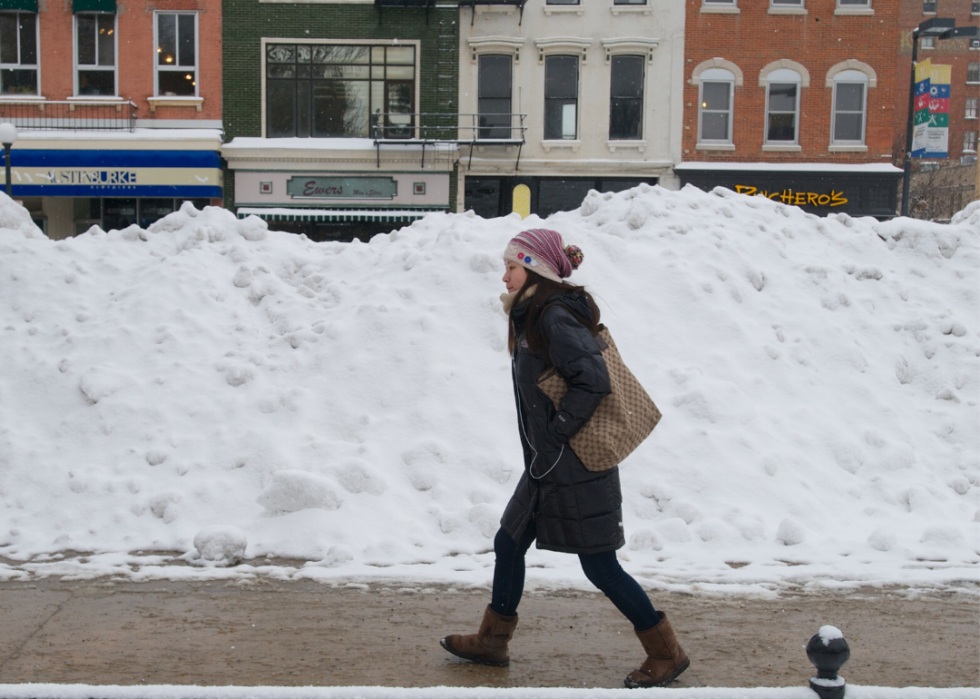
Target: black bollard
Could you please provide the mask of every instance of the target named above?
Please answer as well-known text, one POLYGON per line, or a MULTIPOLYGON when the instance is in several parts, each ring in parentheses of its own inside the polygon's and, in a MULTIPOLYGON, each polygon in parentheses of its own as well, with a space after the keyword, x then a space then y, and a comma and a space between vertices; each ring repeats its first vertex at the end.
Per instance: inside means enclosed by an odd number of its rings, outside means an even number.
POLYGON ((848 660, 850 656, 849 647, 840 630, 835 627, 827 625, 820 628, 819 632, 810 639, 806 647, 807 657, 817 670, 817 676, 810 679, 809 685, 821 699, 843 699, 845 692, 845 680, 837 675, 840 669, 848 660))

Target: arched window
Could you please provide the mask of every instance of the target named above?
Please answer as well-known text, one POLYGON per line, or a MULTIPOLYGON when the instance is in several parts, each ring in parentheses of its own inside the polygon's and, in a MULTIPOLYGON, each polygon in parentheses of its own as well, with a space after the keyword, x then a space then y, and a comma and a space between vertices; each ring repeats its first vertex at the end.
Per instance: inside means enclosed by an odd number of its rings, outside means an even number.
POLYGON ((863 145, 865 141, 865 133, 867 110, 867 91, 869 79, 867 74, 858 70, 846 70, 833 75, 833 110, 831 131, 832 137, 831 142, 835 145, 863 145))
POLYGON ((765 143, 773 145, 794 145, 798 143, 799 133, 799 116, 800 94, 803 81, 802 76, 797 71, 787 68, 779 68, 768 73, 765 77, 767 90, 766 101, 766 126, 765 143))
POLYGON ((698 142, 704 144, 727 144, 732 143, 733 101, 736 76, 732 71, 722 68, 711 68, 701 72, 699 76, 700 87, 699 94, 699 121, 698 142))

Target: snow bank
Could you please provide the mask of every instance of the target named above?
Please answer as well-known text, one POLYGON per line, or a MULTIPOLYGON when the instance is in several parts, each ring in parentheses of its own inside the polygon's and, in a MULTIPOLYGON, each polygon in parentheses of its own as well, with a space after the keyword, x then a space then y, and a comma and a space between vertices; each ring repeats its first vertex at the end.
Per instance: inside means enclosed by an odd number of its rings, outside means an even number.
MULTIPOLYGON (((485 586, 492 579, 492 534, 521 469, 500 292, 501 251, 512 234, 545 221, 435 214, 368 243, 317 244, 215 208, 183 208, 149 228, 90 233, 56 243, 29 229, 20 208, 0 196, 0 576, 118 574, 133 577, 246 576, 267 573, 278 558, 306 559, 306 566, 276 569, 279 575, 327 580, 367 576, 485 586), (175 566, 174 559, 195 557, 194 537, 208 526, 236 527, 247 542, 244 564, 228 568, 175 566)), ((884 223, 837 214, 822 219, 762 198, 687 188, 677 193, 646 185, 618 194, 591 193, 578 211, 556 214, 546 221, 586 252, 575 280, 593 289, 625 359, 665 413, 660 426, 622 466, 627 546, 619 552, 625 567, 650 588, 713 591, 803 585, 897 584, 932 587, 977 581, 980 541, 980 298, 980 204, 974 203, 946 226, 902 218, 884 223)), ((574 556, 532 551, 530 585, 586 585, 574 556)))

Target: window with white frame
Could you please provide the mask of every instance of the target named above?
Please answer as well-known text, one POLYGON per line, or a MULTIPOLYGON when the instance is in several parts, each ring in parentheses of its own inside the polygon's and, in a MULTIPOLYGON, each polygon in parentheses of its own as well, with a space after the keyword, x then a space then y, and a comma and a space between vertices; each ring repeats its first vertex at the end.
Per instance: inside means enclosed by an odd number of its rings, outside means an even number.
POLYGON ((700 73, 699 119, 698 142, 702 144, 728 144, 732 142, 733 104, 734 88, 736 79, 733 72, 721 68, 711 68, 700 73))
POLYGON ((158 12, 155 17, 156 53, 155 95, 162 96, 192 97, 198 95, 198 50, 197 13, 180 13, 158 12))
POLYGON ((843 9, 858 8, 871 8, 871 0, 838 0, 837 4, 839 8, 843 9))
POLYGON ((804 7, 804 0, 770 0, 771 7, 804 7))
POLYGON ((799 119, 799 105, 802 79, 799 73, 791 69, 782 68, 771 72, 767 75, 766 116, 766 126, 765 143, 776 145, 795 145, 798 141, 799 119))
POLYGON ((614 0, 614 5, 647 5, 647 0, 614 0))
POLYGON ((737 6, 737 0, 703 0, 703 5, 711 6, 716 5, 724 5, 737 6))
POLYGON ((76 36, 76 96, 116 96, 116 15, 107 13, 89 14, 75 14, 76 36))
POLYGON ((380 130, 379 135, 389 138, 411 138, 414 132, 416 81, 416 47, 409 45, 302 44, 270 43, 265 46, 266 74, 266 136, 272 138, 293 137, 367 137, 375 134, 371 127, 375 124, 380 130))
POLYGON ((38 95, 37 29, 37 15, 29 12, 0 12, 0 94, 13 94, 38 95))
POLYGON ((980 62, 969 62, 967 68, 967 77, 966 79, 968 83, 980 83, 980 62))
POLYGON ((919 39, 920 43, 920 49, 927 50, 935 48, 935 36, 924 36, 919 39))
POLYGON ((976 152, 977 148, 977 131, 964 131, 963 152, 976 152))
POLYGON ((642 136, 645 60, 643 56, 618 55, 611 58, 610 124, 609 140, 640 140, 642 136))
POLYGON ((545 56, 545 96, 544 137, 547 141, 560 139, 573 140, 577 138, 577 118, 579 57, 566 55, 545 56))
POLYGON ((965 103, 965 119, 977 119, 980 111, 980 97, 967 97, 965 103))
POLYGON ((832 143, 842 145, 864 145, 866 129, 868 76, 864 73, 856 70, 847 70, 836 74, 833 79, 834 83, 832 129, 832 143))
POLYGON ((547 0, 546 5, 580 5, 580 0, 547 0))
POLYGON ((511 126, 512 112, 512 56, 487 54, 479 56, 478 69, 478 114, 479 124, 478 139, 507 139, 512 138, 511 126))
POLYGON ((923 5, 923 14, 937 14, 937 0, 924 0, 923 5))

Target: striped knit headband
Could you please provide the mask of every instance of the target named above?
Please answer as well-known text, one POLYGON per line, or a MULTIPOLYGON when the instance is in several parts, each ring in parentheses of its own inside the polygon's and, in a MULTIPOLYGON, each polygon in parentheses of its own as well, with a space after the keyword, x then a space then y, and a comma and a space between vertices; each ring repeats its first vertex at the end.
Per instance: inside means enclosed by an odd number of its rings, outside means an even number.
POLYGON ((570 276, 573 271, 579 267, 584 257, 581 249, 575 246, 563 246, 562 236, 557 231, 546 229, 529 229, 512 238, 504 252, 504 259, 521 265, 545 278, 558 282, 570 276))

